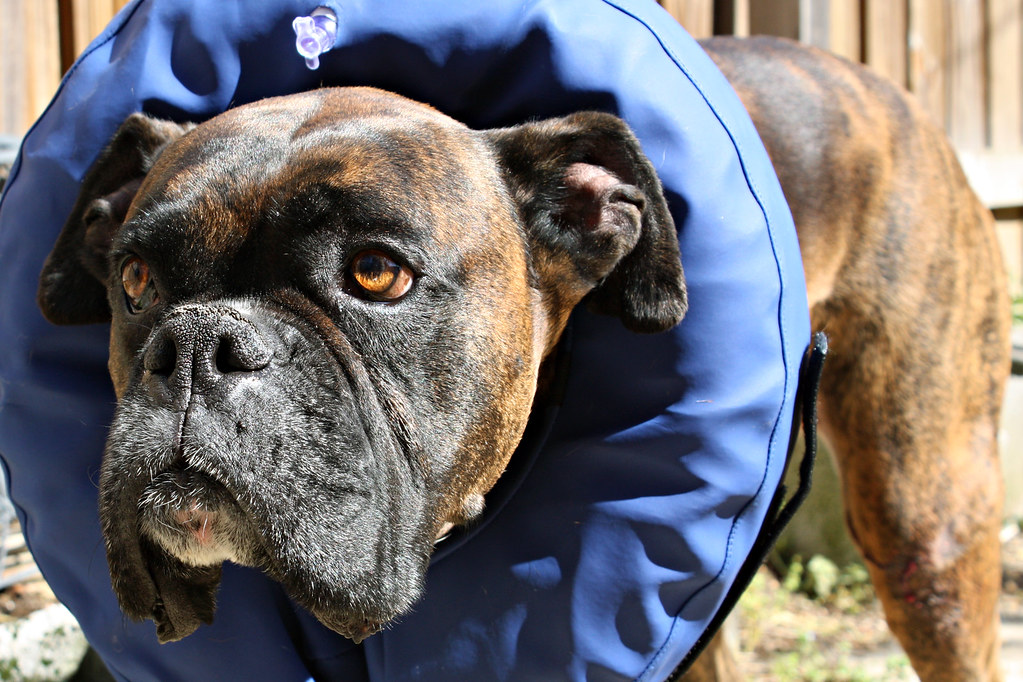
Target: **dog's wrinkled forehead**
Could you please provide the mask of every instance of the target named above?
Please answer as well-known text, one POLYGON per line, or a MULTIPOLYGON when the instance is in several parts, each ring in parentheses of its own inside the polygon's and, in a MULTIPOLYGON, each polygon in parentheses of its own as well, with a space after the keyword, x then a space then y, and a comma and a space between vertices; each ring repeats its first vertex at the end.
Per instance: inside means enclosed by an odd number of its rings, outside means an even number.
POLYGON ((474 237, 465 225, 506 223, 513 211, 507 198, 495 190, 501 186, 491 152, 469 129, 423 104, 362 89, 268 100, 230 111, 204 123, 169 146, 147 176, 130 211, 121 237, 135 250, 166 249, 175 236, 183 249, 206 251, 222 261, 255 240, 280 245, 290 241, 324 237, 322 230, 343 231, 350 240, 403 240, 403 246, 429 248, 429 241, 443 246, 445 251, 471 249, 474 237), (168 224, 174 224, 173 235, 166 234, 168 224))

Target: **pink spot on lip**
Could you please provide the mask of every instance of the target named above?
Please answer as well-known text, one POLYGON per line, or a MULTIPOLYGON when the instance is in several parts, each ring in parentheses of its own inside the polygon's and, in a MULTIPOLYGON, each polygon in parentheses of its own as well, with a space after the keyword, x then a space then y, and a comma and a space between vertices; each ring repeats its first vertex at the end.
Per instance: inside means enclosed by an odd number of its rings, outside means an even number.
POLYGON ((181 526, 190 532, 201 546, 207 546, 213 543, 213 531, 217 516, 216 512, 200 509, 197 504, 193 504, 192 508, 177 510, 174 514, 174 520, 181 526))

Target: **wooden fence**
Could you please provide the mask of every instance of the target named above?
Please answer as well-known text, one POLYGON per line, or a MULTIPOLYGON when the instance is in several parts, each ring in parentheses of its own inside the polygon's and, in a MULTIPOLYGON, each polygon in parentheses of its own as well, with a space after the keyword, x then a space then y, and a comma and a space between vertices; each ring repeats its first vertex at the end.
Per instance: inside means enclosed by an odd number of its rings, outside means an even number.
POLYGON ((42 112, 57 89, 61 76, 79 54, 128 0, 0 0, 0 112, 0 134, 21 136, 42 112))
POLYGON ((697 38, 713 34, 770 34, 794 38, 870 65, 911 91, 952 139, 971 184, 998 219, 999 232, 1015 296, 1023 293, 1023 0, 659 0, 697 38))
POLYGON ((1023 207, 1023 0, 662 0, 662 4, 695 35, 728 34, 768 34, 792 37, 870 65, 910 90, 950 135, 980 193, 991 207, 1023 207))
MULTIPOLYGON (((1023 289, 1023 0, 658 0, 697 38, 713 34, 772 34, 795 38, 868 64, 909 89, 949 134, 977 191, 1003 222, 1002 233, 1017 289, 1023 289)), ((0 0, 0 134, 21 135, 46 105, 57 86, 61 73, 127 0, 0 0)))

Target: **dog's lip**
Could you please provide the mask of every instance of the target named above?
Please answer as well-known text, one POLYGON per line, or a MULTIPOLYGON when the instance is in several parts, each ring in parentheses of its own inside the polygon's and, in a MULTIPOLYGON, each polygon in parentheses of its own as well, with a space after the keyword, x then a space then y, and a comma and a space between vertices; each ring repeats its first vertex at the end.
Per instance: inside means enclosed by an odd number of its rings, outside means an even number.
POLYGON ((156 474, 144 488, 138 500, 138 512, 141 518, 146 520, 151 529, 155 528, 157 532, 143 530, 155 539, 168 534, 185 538, 202 548, 212 549, 216 546, 219 527, 230 519, 237 523, 239 517, 245 516, 235 496, 231 494, 225 486, 206 474, 187 467, 176 467, 156 474))
POLYGON ((359 644, 370 636, 379 632, 383 629, 382 624, 371 622, 366 620, 350 626, 346 630, 343 635, 352 640, 355 644, 359 644))
MULTIPOLYGON (((154 474, 147 485, 145 490, 156 490, 163 487, 174 487, 179 492, 201 491, 204 497, 215 498, 218 502, 224 497, 233 498, 224 485, 206 473, 188 465, 178 465, 154 474)), ((196 494, 191 497, 198 497, 196 494)))
POLYGON ((203 509, 198 500, 194 500, 190 507, 174 511, 171 516, 178 526, 189 532, 197 543, 202 546, 210 546, 214 541, 214 531, 219 518, 219 512, 203 509))

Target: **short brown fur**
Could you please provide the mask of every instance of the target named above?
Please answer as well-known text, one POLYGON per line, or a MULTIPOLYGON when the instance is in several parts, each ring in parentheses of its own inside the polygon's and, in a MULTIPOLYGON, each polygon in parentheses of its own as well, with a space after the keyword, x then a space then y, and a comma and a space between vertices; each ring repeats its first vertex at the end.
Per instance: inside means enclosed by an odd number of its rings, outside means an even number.
MULTIPOLYGON (((1000 587, 999 527, 1001 522, 1002 488, 996 439, 1003 388, 1009 369, 1009 311, 1006 280, 991 216, 971 190, 944 135, 906 94, 858 65, 779 39, 713 39, 703 44, 741 96, 766 145, 795 218, 806 271, 813 329, 827 331, 832 345, 822 381, 820 411, 822 433, 839 465, 847 525, 865 560, 891 628, 923 681, 1000 680, 997 600, 1000 587)), ((699 679, 736 679, 733 672, 715 667, 707 655, 699 679)))

